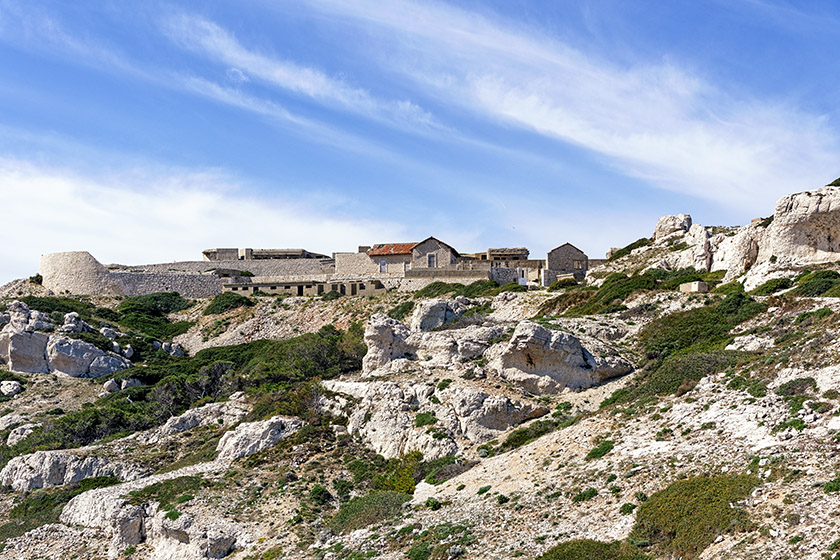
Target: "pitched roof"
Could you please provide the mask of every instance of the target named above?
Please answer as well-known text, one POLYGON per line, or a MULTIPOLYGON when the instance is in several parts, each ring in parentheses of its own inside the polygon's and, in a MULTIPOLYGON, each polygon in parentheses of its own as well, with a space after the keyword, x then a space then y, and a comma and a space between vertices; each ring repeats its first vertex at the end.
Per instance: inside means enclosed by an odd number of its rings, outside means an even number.
POLYGON ((410 255, 413 248, 420 243, 415 242, 411 242, 409 243, 401 243, 379 244, 373 246, 367 253, 370 256, 404 255, 410 255))

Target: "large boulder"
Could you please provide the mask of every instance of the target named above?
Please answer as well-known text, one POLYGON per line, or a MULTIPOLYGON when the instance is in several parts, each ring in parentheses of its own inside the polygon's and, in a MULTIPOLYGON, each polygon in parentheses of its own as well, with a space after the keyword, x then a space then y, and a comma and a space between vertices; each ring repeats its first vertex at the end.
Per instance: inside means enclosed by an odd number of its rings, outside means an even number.
POLYGON ((380 368, 395 358, 404 357, 412 351, 406 340, 410 333, 409 329, 402 323, 381 313, 372 316, 365 328, 364 341, 369 349, 363 359, 363 371, 368 374, 380 368))
POLYGON ((9 397, 16 395, 23 391, 23 387, 21 386, 20 382, 13 380, 6 380, 1 382, 0 383, 0 393, 2 396, 9 397))
POLYGON ((655 242, 671 235, 676 232, 687 232, 692 225, 692 219, 690 215, 686 214, 680 214, 676 215, 670 215, 661 217, 657 222, 653 236, 655 242))
POLYGON ((30 332, 51 329, 53 326, 48 315, 42 312, 30 310, 27 305, 19 301, 13 301, 7 305, 8 313, 8 320, 3 327, 3 332, 30 332))
POLYGON ((774 255, 801 264, 828 262, 837 260, 840 253, 840 187, 824 187, 819 189, 784 196, 777 202, 772 221, 767 228, 766 235, 759 247, 758 260, 763 261, 774 255))
POLYGON ((60 451, 38 451, 33 453, 12 458, 0 472, 0 486, 8 487, 16 491, 23 491, 78 482, 86 478, 101 476, 114 476, 122 480, 133 480, 143 475, 145 471, 133 466, 114 463, 100 457, 81 457, 71 453, 60 451))
POLYGON ((593 350, 597 345, 597 356, 585 347, 578 338, 568 333, 548 329, 530 321, 522 321, 516 328, 510 340, 491 360, 489 366, 497 371, 504 378, 535 394, 555 393, 567 388, 574 390, 588 388, 602 383, 608 379, 628 373, 633 370, 633 366, 605 345, 596 341, 587 341, 593 350))
POLYGON ((94 332, 94 329, 81 318, 78 313, 72 312, 64 315, 64 324, 56 329, 58 333, 73 333, 94 332))
POLYGON ((64 336, 51 336, 47 345, 47 357, 51 371, 74 377, 98 377, 131 367, 131 362, 119 355, 112 353, 108 353, 89 343, 64 336))
POLYGON ((420 301, 415 308, 411 318, 411 331, 429 331, 444 326, 460 316, 467 310, 467 306, 455 300, 439 299, 430 299, 420 301))
POLYGON ((49 338, 46 334, 38 332, 16 331, 0 333, 0 363, 4 363, 10 371, 25 373, 50 373, 46 353, 47 343, 49 338))
POLYGON ((155 560, 200 560, 208 558, 222 558, 227 556, 235 545, 242 531, 241 526, 220 518, 208 519, 198 519, 188 514, 183 514, 175 519, 166 516, 165 512, 160 511, 145 520, 147 541, 155 547, 151 558, 155 560))
POLYGON ((276 416, 267 420, 241 424, 233 430, 224 434, 217 445, 217 461, 228 461, 253 454, 273 446, 283 439, 296 432, 303 426, 303 422, 295 418, 276 416))

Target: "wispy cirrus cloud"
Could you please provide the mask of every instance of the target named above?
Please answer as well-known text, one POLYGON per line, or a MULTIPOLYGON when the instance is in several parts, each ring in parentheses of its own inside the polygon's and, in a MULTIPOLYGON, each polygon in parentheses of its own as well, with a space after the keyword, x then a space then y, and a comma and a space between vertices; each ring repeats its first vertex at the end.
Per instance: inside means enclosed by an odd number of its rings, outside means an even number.
POLYGON ((253 77, 283 90, 300 95, 332 108, 351 112, 395 126, 426 129, 440 127, 431 114, 409 100, 388 100, 377 98, 365 89, 352 86, 344 80, 331 77, 318 69, 301 65, 293 61, 271 56, 247 49, 234 35, 215 23, 198 16, 182 14, 166 19, 164 26, 165 33, 179 45, 189 50, 206 56, 215 61, 232 67, 246 78, 253 77))
POLYGON ((763 212, 776 196, 792 190, 817 186, 834 173, 840 149, 838 134, 823 116, 799 109, 791 100, 763 98, 760 94, 732 91, 693 72, 676 61, 653 60, 630 65, 614 62, 607 53, 563 42, 541 30, 440 3, 397 0, 383 4, 366 0, 313 0, 310 7, 379 37, 389 56, 379 62, 404 75, 441 103, 454 104, 485 118, 589 149, 606 157, 606 162, 627 174, 646 180, 657 187, 763 212))

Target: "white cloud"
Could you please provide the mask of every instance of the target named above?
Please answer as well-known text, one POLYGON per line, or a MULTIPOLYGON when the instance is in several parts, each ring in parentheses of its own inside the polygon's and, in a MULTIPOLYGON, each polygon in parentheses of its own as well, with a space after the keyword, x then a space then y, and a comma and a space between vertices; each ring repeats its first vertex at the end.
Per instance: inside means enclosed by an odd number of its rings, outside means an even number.
POLYGON ((4 203, 4 230, 8 236, 0 246, 0 284, 13 278, 32 275, 38 269, 38 255, 59 251, 88 250, 103 263, 136 264, 199 259, 201 250, 219 246, 260 247, 302 247, 325 253, 340 250, 355 250, 356 246, 382 239, 400 239, 406 236, 402 225, 395 223, 340 216, 333 209, 315 210, 299 200, 250 196, 239 187, 235 180, 217 171, 131 171, 109 176, 89 177, 64 169, 48 169, 20 159, 0 158, 0 190, 4 203))
POLYGON ((165 29, 170 38, 183 47, 210 57, 223 64, 236 66, 253 76, 279 88, 308 97, 328 106, 340 108, 394 125, 426 128, 437 127, 431 114, 409 100, 394 101, 378 99, 362 88, 354 87, 343 80, 332 78, 317 69, 300 65, 292 61, 269 56, 247 49, 229 32, 212 22, 199 17, 182 14, 167 20, 165 29))
POLYGON ((483 117, 583 147, 608 157, 607 161, 629 175, 642 178, 659 187, 759 212, 765 210, 782 193, 819 186, 835 173, 840 146, 837 132, 820 116, 799 110, 793 103, 735 94, 672 62, 657 61, 629 66, 615 63, 601 55, 562 42, 542 31, 439 3, 398 0, 385 3, 362 0, 313 0, 312 6, 345 22, 353 21, 381 39, 381 63, 405 75, 443 103, 459 106, 483 117))

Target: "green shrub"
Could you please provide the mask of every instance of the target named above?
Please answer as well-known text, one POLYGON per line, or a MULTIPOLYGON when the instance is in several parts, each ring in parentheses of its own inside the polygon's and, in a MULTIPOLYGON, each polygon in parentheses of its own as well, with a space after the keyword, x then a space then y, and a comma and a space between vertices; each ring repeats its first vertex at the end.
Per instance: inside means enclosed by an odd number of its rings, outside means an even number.
POLYGON ((650 557, 631 544, 625 541, 617 542, 605 542, 585 539, 564 542, 553 547, 537 558, 537 560, 649 560, 650 557))
POLYGON ((477 495, 481 495, 486 493, 490 490, 491 486, 492 485, 481 486, 477 491, 477 495))
POLYGON ((332 494, 323 486, 319 484, 315 484, 310 490, 309 495, 310 500, 320 505, 324 505, 333 499, 332 494))
POLYGON ((611 451, 614 447, 614 442, 609 440, 605 440, 600 443, 587 454, 585 458, 586 461, 597 459, 602 457, 611 451))
POLYGON ((422 427, 434 424, 438 422, 438 420, 433 412, 424 412, 418 413, 415 417, 415 427, 422 427))
POLYGON ((788 397, 806 394, 812 394, 816 391, 817 387, 815 379, 811 377, 803 377, 793 379, 781 385, 775 390, 776 394, 784 397, 788 397))
POLYGON ((335 290, 330 290, 322 295, 321 298, 324 301, 333 301, 344 296, 339 291, 335 290))
POLYGON ((504 504, 509 502, 510 498, 507 496, 503 494, 499 494, 496 499, 497 499, 497 503, 500 505, 504 505, 504 504))
POLYGON ((249 298, 242 295, 231 292, 222 292, 214 297, 203 312, 203 315, 216 315, 224 313, 231 310, 243 307, 249 307, 254 305, 254 301, 249 298))
POLYGON ((621 258, 625 256, 630 254, 633 250, 638 248, 650 245, 653 241, 649 238, 641 238, 626 246, 616 251, 611 255, 608 261, 613 261, 621 258))
POLYGON ((788 278, 776 278, 767 281, 753 290, 752 290, 751 294, 759 296, 766 296, 771 295, 779 291, 791 288, 793 285, 793 281, 788 278))
POLYGON ((413 310, 415 306, 415 301, 406 301, 392 308, 387 314, 390 317, 396 320, 401 321, 410 314, 413 310))
POLYGON ((401 512, 403 503, 411 499, 411 495, 388 491, 375 491, 365 496, 352 499, 342 505, 339 511, 330 523, 331 530, 339 534, 343 534, 392 518, 401 512))
POLYGON ((173 511, 177 503, 183 503, 188 500, 178 500, 188 494, 190 497, 201 489, 211 486, 211 482, 205 480, 199 476, 183 476, 152 484, 143 489, 129 492, 128 502, 133 505, 142 505, 152 502, 158 502, 162 511, 173 511))
POLYGON ((620 513, 623 515, 628 515, 632 513, 637 508, 636 504, 630 503, 624 503, 620 508, 620 513))
POLYGON ((828 186, 840 186, 840 177, 829 184, 828 186))
POLYGON ((438 391, 442 391, 446 389, 453 381, 454 380, 446 378, 442 380, 438 383, 437 388, 438 391))
POLYGON ((50 314, 57 312, 64 314, 72 312, 78 313, 82 318, 86 320, 90 318, 94 307, 91 303, 70 297, 49 297, 25 296, 18 299, 23 303, 27 305, 30 309, 50 314))
POLYGON ((516 429, 510 433, 500 447, 504 451, 514 449, 531 442, 544 435, 556 429, 557 423, 555 420, 548 419, 544 420, 537 420, 533 422, 526 427, 516 429))
POLYGON ((790 293, 794 295, 804 297, 820 297, 840 283, 840 273, 830 270, 822 270, 820 271, 810 272, 800 275, 795 282, 798 286, 790 293))
POLYGON ((740 282, 734 281, 714 287, 711 291, 713 293, 727 295, 727 296, 740 293, 744 293, 744 286, 740 282))
POLYGON ((727 532, 746 529, 749 524, 747 514, 739 508, 732 508, 731 504, 747 497, 760 482, 757 477, 745 475, 729 475, 725 476, 691 478, 674 482, 665 489, 654 494, 638 508, 635 526, 630 538, 648 540, 653 543, 657 543, 670 552, 688 558, 695 558, 720 535, 727 532))
POLYGON ((562 289, 567 288, 578 286, 578 282, 573 278, 562 278, 564 279, 557 280, 551 283, 548 287, 548 291, 557 291, 562 289))
POLYGON ((824 484, 823 489, 826 494, 836 493, 836 492, 840 491, 840 478, 836 478, 824 484))
POLYGON ((795 322, 798 324, 808 321, 809 324, 815 321, 823 319, 833 314, 833 311, 829 308, 824 307, 814 311, 805 312, 800 314, 796 317, 795 322))
POLYGON ((597 496, 598 492, 595 488, 590 487, 580 492, 572 497, 572 503, 578 503, 592 499, 597 496))
POLYGON ((152 337, 165 340, 186 332, 194 323, 186 321, 181 321, 171 324, 165 315, 188 308, 190 303, 175 292, 168 293, 152 294, 127 298, 117 307, 120 314, 120 325, 152 337))

